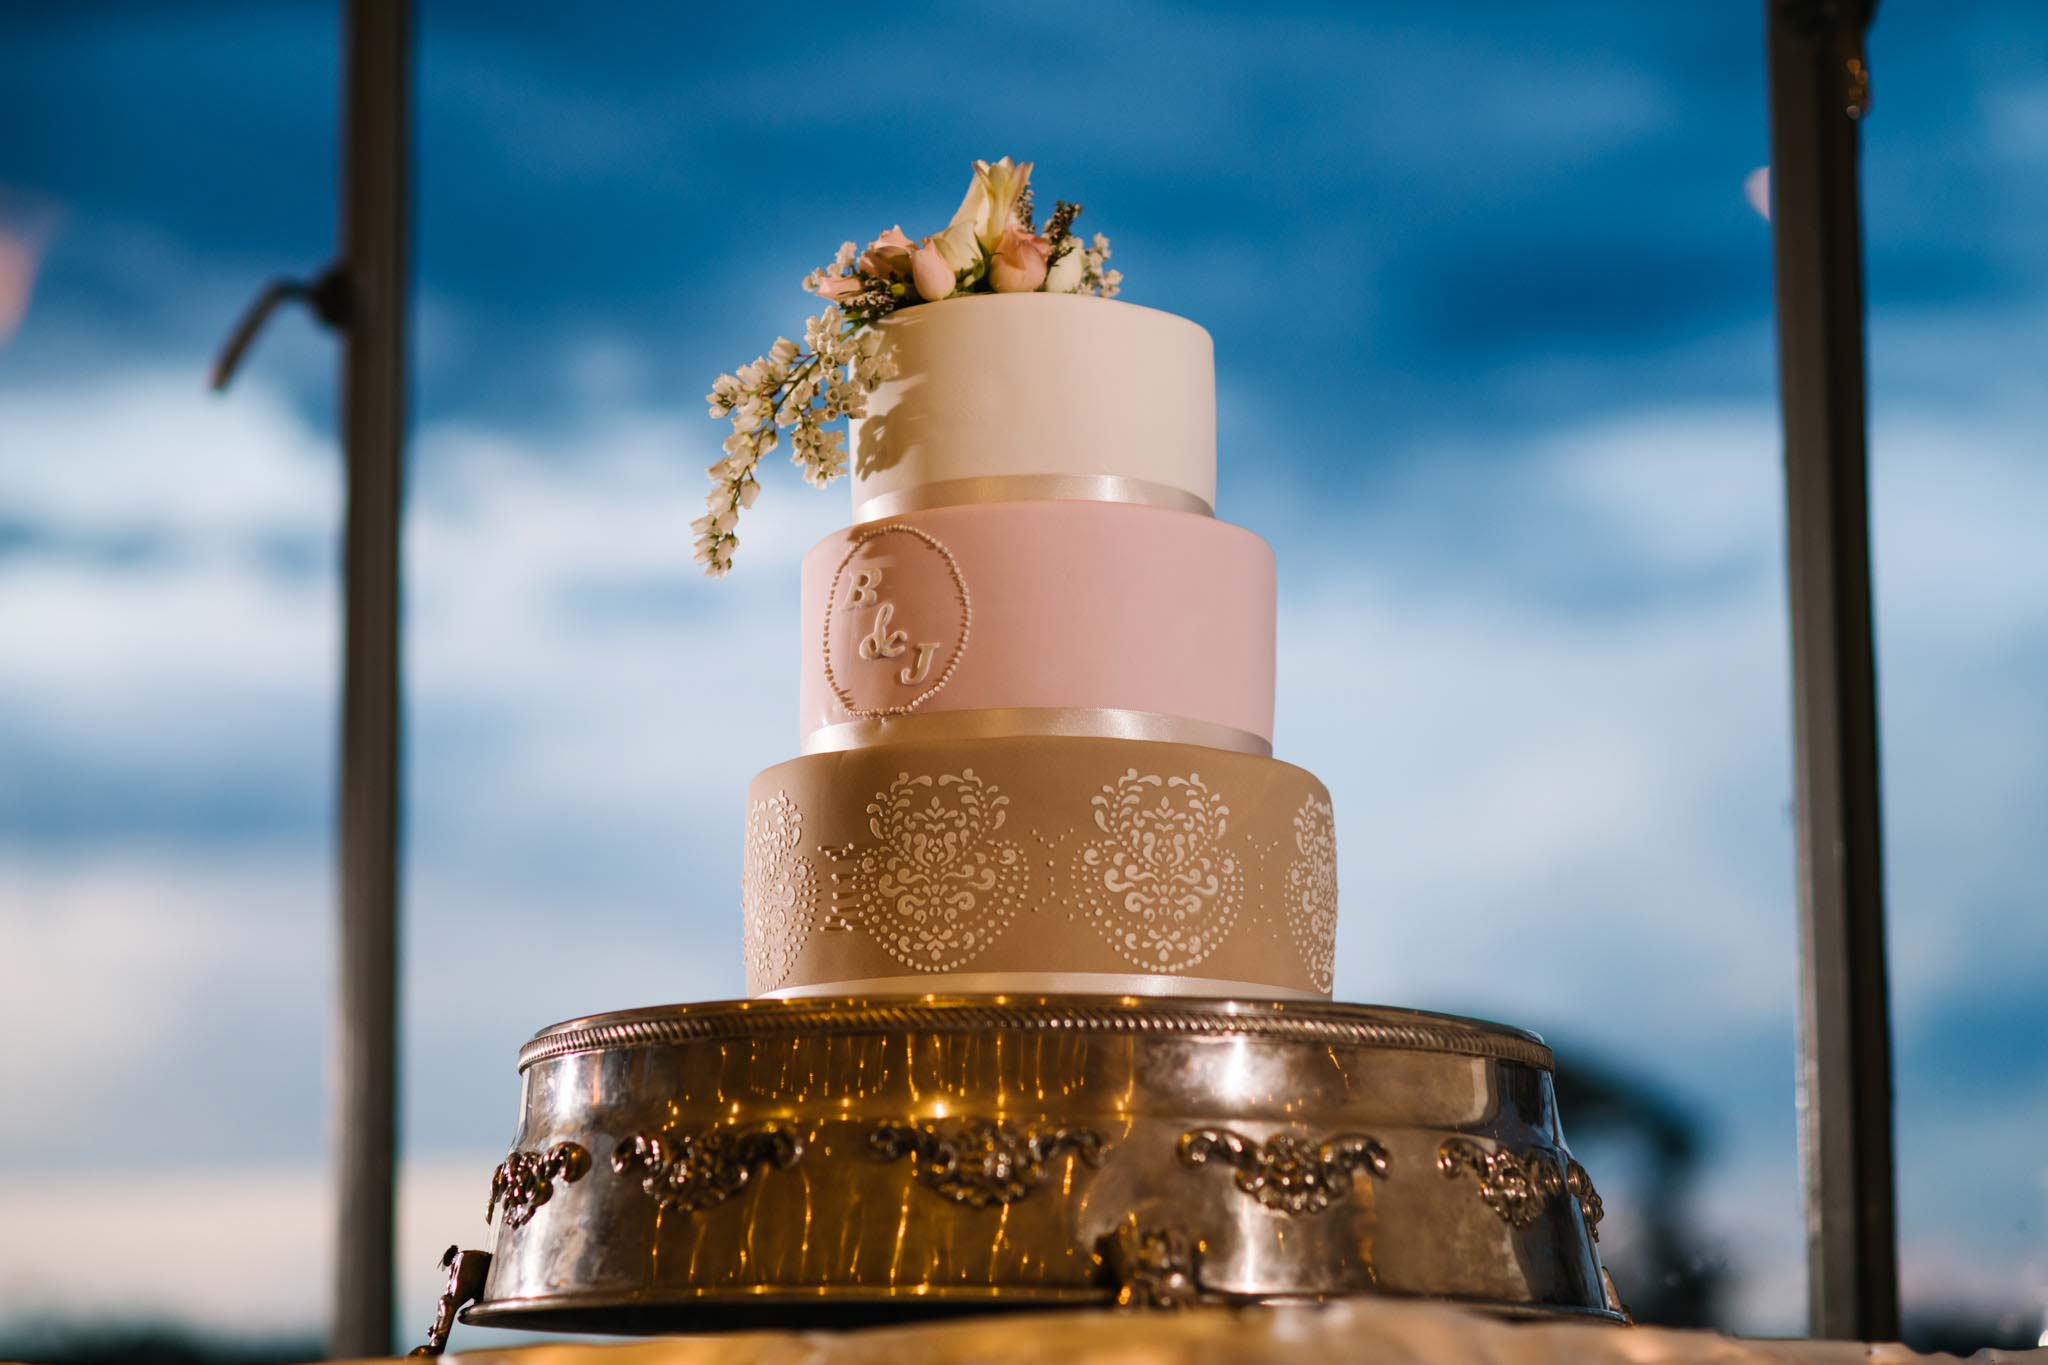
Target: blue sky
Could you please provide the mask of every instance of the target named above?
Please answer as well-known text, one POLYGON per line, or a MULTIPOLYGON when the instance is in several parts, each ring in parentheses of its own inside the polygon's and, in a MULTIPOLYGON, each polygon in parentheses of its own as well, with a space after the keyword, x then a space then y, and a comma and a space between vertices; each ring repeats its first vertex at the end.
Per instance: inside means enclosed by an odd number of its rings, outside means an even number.
MULTIPOLYGON (((539 1024, 592 1010, 739 993, 736 884, 744 781, 795 751, 795 558, 846 518, 846 500, 771 474, 735 577, 709 585, 691 571, 687 534, 720 433, 697 401, 710 379, 801 323, 800 277, 845 238, 942 222, 974 157, 1016 154, 1114 240, 1129 299, 1190 315, 1217 341, 1222 513, 1273 541, 1281 563, 1280 753, 1315 768, 1336 795, 1342 854, 1339 996, 1505 1017, 1654 1085, 1697 1117, 1708 1158, 1688 1214, 1735 1275, 1730 1321, 1750 1331, 1795 1330, 1802 1302, 1792 1103, 1794 880, 1768 229, 1741 193, 1768 148, 1753 7, 1610 4, 1157 6, 896 6, 871 21, 425 2, 420 37, 416 427, 409 532, 407 1292, 419 1318, 442 1244, 482 1233, 480 1193, 514 1121, 516 1043, 539 1024)), ((201 392, 210 353, 262 279, 317 267, 333 247, 337 28, 325 5, 16 6, 0 19, 0 232, 43 244, 37 292, 0 361, 0 991, 19 1048, 1 1065, 0 1149, 14 1172, 0 1319, 107 1308, 86 1249, 120 1216, 138 1255, 131 1303, 242 1324, 253 1289, 278 1327, 316 1322, 324 1280, 303 1260, 322 1211, 336 608, 332 345, 301 317, 280 318, 229 397, 201 392), (109 1181, 88 1132, 138 1132, 167 1132, 124 1158, 149 1190, 109 1181)), ((1888 0, 1872 41, 1877 107, 1866 127, 1874 462, 1908 1308, 1957 1303, 2035 1323, 2048 1308, 2048 1003, 2048 536, 2048 14, 2022 0, 1954 8, 1888 0)), ((1626 1153, 1614 1153, 1613 1246, 1631 1237, 1626 1153)))

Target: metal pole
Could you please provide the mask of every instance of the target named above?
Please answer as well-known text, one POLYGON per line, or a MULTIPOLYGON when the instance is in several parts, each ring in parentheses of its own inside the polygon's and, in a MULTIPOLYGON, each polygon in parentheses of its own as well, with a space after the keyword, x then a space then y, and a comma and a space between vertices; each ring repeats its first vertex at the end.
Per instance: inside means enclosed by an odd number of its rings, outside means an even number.
POLYGON ((1810 1332, 1820 1337, 1890 1341, 1899 1335, 1890 1047, 1884 934, 1877 715, 1868 513, 1858 122, 1870 98, 1862 37, 1875 0, 1766 0, 1777 318, 1785 464, 1799 831, 1801 976, 1799 1058, 1800 1147, 1809 1261, 1810 1332))
POLYGON ((340 1202, 330 1349, 338 1356, 380 1356, 392 1351, 397 1091, 397 911, 400 756, 400 519, 406 413, 405 350, 409 175, 409 0, 348 0, 341 238, 348 297, 341 417, 348 478, 345 548, 345 653, 341 735, 339 834, 339 981, 333 1125, 340 1202))

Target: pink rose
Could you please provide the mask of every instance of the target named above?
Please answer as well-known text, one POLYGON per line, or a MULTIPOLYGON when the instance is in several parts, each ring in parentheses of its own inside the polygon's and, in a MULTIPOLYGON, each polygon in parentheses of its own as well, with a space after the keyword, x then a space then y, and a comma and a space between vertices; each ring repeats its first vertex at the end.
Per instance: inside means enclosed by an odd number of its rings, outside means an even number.
POLYGON ((1043 285, 1047 276, 1050 242, 1014 226, 1007 229, 990 257, 989 278, 993 289, 1000 293, 1033 292, 1043 285))
POLYGON ((933 238, 928 238, 913 250, 911 261, 912 279, 919 295, 928 302, 945 299, 952 291, 956 282, 956 271, 933 238))
POLYGON ((912 254, 915 249, 914 243, 896 226, 879 235, 859 258, 858 267, 863 274, 882 280, 898 280, 910 276, 912 254))
POLYGON ((943 231, 923 238, 912 252, 912 279, 921 298, 928 302, 948 298, 954 291, 961 276, 980 267, 982 263, 980 248, 970 227, 956 223, 943 231))
POLYGON ((868 286, 857 276, 828 276, 816 288, 817 295, 835 304, 842 303, 864 291, 868 286))

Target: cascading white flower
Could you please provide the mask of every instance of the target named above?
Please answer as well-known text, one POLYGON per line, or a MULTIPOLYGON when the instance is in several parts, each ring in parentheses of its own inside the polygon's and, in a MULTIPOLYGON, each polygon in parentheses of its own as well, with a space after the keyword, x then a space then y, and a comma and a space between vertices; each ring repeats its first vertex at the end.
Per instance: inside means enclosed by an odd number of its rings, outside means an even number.
POLYGON ((947 228, 916 241, 894 226, 862 250, 852 241, 843 242, 831 263, 804 276, 803 287, 829 305, 807 323, 802 343, 779 337, 766 355, 715 380, 706 398, 710 416, 730 420, 722 457, 706 470, 712 482, 704 515, 693 521, 696 560, 714 577, 728 573, 737 546, 736 519, 758 497, 758 461, 781 444, 780 431, 789 431, 790 458, 810 484, 823 485, 845 473, 845 434, 823 424, 866 414, 868 396, 895 372, 872 326, 894 310, 967 293, 1057 292, 1115 297, 1121 276, 1107 267, 1108 241, 1098 234, 1088 246, 1066 232, 1080 206, 1061 202, 1042 233, 1033 232, 1027 200, 1033 163, 994 162, 976 161, 969 189, 947 228))

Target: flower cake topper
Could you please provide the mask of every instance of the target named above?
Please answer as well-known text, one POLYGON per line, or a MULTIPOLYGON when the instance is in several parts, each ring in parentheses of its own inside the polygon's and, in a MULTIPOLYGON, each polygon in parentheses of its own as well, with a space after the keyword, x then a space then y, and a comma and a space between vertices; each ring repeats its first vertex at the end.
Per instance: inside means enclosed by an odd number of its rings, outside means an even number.
POLYGON ((1099 233, 1088 244, 1070 231, 1081 206, 1060 200, 1042 229, 1035 225, 1030 161, 1015 165, 1006 157, 994 163, 977 160, 969 189, 946 229, 913 241, 898 225, 882 233, 862 252, 854 242, 843 243, 831 264, 807 275, 803 286, 829 306, 807 321, 802 343, 779 337, 765 356, 717 379, 707 397, 710 416, 731 421, 723 457, 707 470, 713 483, 705 515, 694 521, 695 558, 713 578, 729 573, 738 543, 736 520, 758 495, 756 467, 789 430, 792 461, 808 483, 821 488, 845 472, 845 432, 826 424, 865 415, 867 396, 893 373, 873 325, 898 309, 968 294, 1045 292, 1115 298, 1121 273, 1106 267, 1110 241, 1099 233))

